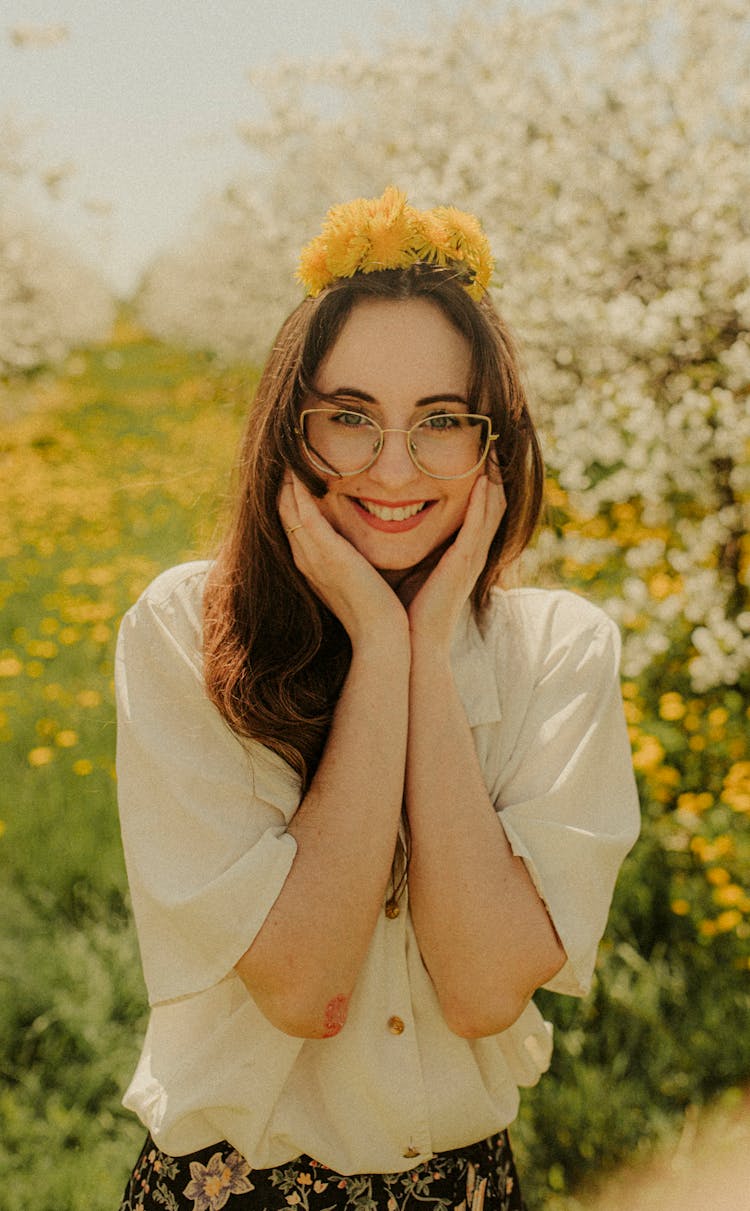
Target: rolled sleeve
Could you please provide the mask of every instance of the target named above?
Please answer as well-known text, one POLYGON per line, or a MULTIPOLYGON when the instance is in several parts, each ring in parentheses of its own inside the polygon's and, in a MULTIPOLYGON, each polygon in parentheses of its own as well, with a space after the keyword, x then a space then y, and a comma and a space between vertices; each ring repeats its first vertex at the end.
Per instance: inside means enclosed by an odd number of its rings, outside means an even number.
POLYGON ((567 955, 567 963, 546 986, 552 991, 583 996, 590 988, 598 944, 603 934, 619 867, 638 834, 640 817, 630 750, 619 689, 619 635, 614 623, 596 610, 596 622, 556 636, 550 643, 495 804, 514 854, 522 858, 554 924, 567 955))
POLYGON ((286 827, 298 803, 299 782, 286 764, 260 745, 241 742, 228 728, 206 696, 202 679, 198 623, 174 593, 160 596, 152 590, 125 616, 119 634, 115 673, 118 714, 117 769, 121 827, 133 907, 149 998, 151 1005, 203 991, 225 978, 255 938, 282 888, 295 857, 296 844, 286 827))

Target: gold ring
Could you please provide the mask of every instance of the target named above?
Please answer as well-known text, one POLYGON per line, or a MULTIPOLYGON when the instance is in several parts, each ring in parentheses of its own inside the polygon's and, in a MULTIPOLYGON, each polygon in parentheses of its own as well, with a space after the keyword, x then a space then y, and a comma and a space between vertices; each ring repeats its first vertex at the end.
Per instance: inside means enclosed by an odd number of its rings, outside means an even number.
POLYGON ((291 536, 295 531, 303 527, 303 523, 298 523, 293 526, 286 529, 287 536, 291 536))

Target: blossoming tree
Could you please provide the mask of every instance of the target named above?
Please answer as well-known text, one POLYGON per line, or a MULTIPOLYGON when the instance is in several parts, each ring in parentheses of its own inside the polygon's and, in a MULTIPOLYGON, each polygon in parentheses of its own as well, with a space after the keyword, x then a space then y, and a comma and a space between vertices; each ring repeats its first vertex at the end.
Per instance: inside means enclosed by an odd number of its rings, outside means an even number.
POLYGON ((594 594, 606 585, 606 606, 625 626, 625 673, 636 674, 660 659, 677 637, 684 644, 695 689, 735 683, 750 670, 750 543, 746 535, 750 493, 750 220, 746 200, 750 193, 750 13, 742 0, 623 0, 562 0, 533 11, 476 3, 451 26, 437 25, 426 40, 385 42, 376 55, 346 56, 312 66, 284 64, 258 78, 267 100, 267 118, 243 130, 250 147, 267 158, 268 172, 251 187, 237 182, 214 207, 197 240, 155 263, 143 289, 143 314, 155 331, 219 350, 223 355, 259 358, 296 296, 291 275, 299 248, 329 205, 348 197, 378 193, 392 180, 419 206, 449 202, 482 216, 498 261, 496 300, 522 337, 552 478, 550 520, 532 557, 539 573, 552 564, 584 580, 594 594))
MULTIPOLYGON (((0 377, 26 372, 60 360, 71 347, 98 339, 106 335, 114 317, 114 307, 110 292, 96 273, 85 266, 33 216, 20 186, 24 177, 32 175, 34 168, 26 154, 24 139, 18 128, 8 118, 0 127, 0 377)), ((57 178, 50 174, 41 176, 51 188, 57 178)))

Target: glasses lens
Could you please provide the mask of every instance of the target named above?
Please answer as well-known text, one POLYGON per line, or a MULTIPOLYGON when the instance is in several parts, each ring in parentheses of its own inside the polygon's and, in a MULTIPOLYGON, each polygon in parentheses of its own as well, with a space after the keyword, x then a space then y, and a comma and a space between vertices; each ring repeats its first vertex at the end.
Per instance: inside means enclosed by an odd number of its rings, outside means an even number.
POLYGON ((456 478, 469 473, 480 465, 487 452, 490 433, 490 417, 471 414, 439 414, 422 419, 410 432, 411 451, 417 464, 425 473, 442 478, 456 478))
POLYGON ((320 469, 333 471, 343 475, 355 473, 369 465, 377 453, 381 440, 381 429, 363 414, 344 410, 324 409, 312 409, 304 412, 302 418, 302 429, 305 445, 312 460, 320 469))

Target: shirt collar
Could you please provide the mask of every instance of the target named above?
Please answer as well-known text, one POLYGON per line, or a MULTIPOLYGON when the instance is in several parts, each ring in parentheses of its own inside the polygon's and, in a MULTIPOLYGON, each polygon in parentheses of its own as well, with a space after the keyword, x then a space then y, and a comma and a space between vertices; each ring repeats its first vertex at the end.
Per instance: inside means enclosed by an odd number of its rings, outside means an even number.
POLYGON ((464 706, 470 727, 499 722, 502 718, 495 667, 494 644, 490 644, 482 634, 471 607, 471 602, 466 602, 458 621, 451 651, 451 663, 458 692, 464 706))

